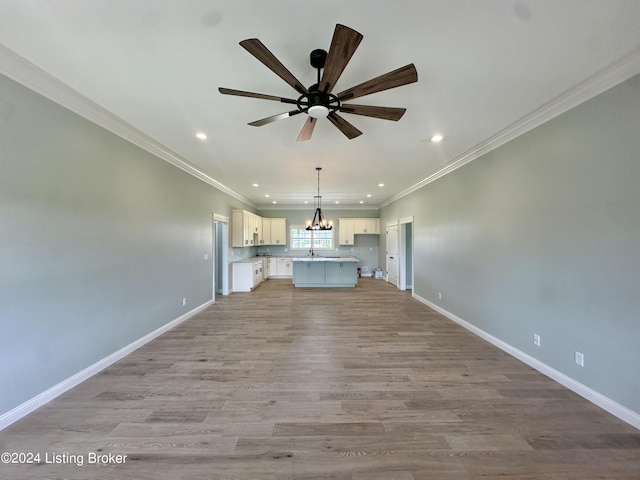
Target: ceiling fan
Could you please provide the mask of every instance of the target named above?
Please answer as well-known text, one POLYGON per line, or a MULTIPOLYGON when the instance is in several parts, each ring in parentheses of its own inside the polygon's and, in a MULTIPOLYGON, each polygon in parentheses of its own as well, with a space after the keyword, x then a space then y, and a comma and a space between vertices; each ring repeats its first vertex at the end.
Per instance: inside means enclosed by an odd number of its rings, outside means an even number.
POLYGON ((310 54, 310 65, 317 70, 317 83, 307 88, 275 57, 260 40, 254 38, 241 41, 240 45, 291 86, 300 94, 297 99, 293 99, 220 87, 219 92, 226 95, 232 95, 278 101, 284 103, 296 105, 297 109, 275 115, 249 123, 253 126, 261 126, 302 113, 308 114, 307 119, 297 139, 299 141, 309 140, 318 119, 325 117, 341 131, 346 137, 352 140, 363 133, 337 113, 339 112, 397 121, 404 115, 406 108, 383 107, 345 103, 356 98, 412 83, 417 81, 417 72, 413 64, 409 64, 333 95, 332 90, 364 36, 350 28, 337 23, 329 50, 315 49, 310 54))

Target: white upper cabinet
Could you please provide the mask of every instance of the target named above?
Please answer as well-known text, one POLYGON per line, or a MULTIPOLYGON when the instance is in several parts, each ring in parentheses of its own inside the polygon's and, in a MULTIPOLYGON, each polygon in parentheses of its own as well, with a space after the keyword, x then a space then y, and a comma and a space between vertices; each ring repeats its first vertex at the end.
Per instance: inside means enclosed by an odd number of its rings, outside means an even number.
POLYGON ((270 221, 270 245, 286 245, 287 243, 286 218, 271 218, 270 221))
POLYGON ((338 233, 339 237, 339 245, 354 245, 354 219, 350 218, 339 218, 339 229, 338 233))
POLYGON ((244 247, 259 246, 259 240, 262 234, 262 221, 260 217, 250 212, 243 210, 232 210, 232 247, 244 247))
POLYGON ((355 218, 354 221, 354 234, 380 234, 380 223, 379 218, 355 218))
POLYGON ((380 234, 380 222, 379 218, 339 218, 339 230, 338 232, 340 245, 354 245, 355 235, 362 234, 380 234))
POLYGON ((262 218, 262 234, 259 245, 286 245, 286 218, 262 218))
POLYGON ((243 210, 232 210, 232 247, 247 247, 267 245, 286 245, 287 241, 286 226, 286 218, 263 218, 250 212, 243 210))
POLYGON ((261 218, 262 226, 262 234, 259 240, 259 245, 269 245, 271 240, 271 231, 272 233, 271 227, 272 223, 270 218, 261 218))

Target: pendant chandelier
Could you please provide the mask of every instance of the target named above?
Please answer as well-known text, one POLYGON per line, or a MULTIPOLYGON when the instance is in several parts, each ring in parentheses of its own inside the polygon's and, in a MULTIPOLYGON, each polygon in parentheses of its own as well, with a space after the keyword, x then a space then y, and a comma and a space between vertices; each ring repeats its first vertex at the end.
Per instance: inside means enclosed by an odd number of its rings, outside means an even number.
POLYGON ((323 169, 320 167, 316 167, 317 173, 317 194, 314 198, 314 206, 315 212, 312 220, 308 220, 306 223, 306 230, 332 230, 333 227, 332 222, 327 221, 324 217, 322 213, 321 206, 320 185, 320 171, 323 169))

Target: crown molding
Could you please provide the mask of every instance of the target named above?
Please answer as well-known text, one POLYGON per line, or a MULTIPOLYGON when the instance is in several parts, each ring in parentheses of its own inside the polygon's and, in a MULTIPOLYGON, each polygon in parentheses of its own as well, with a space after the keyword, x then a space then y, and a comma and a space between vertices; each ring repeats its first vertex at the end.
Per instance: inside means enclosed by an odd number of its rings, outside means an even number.
MULTIPOLYGON (((313 212, 314 208, 313 204, 305 205, 269 204, 263 204, 265 205, 258 204, 256 208, 261 211, 295 210, 301 210, 299 211, 307 210, 313 212)), ((360 211, 378 211, 379 209, 377 205, 371 205, 366 206, 360 205, 350 205, 346 204, 344 205, 331 205, 322 207, 323 211, 357 210, 360 211)))
POLYGON ((256 206, 252 201, 222 184, 208 174, 174 152, 72 88, 0 43, 0 73, 80 116, 186 172, 204 182, 252 207, 256 206))
POLYGON ((379 208, 382 208, 400 199, 499 147, 525 133, 543 124, 594 97, 640 73, 640 49, 639 49, 610 66, 600 71, 574 87, 566 91, 514 123, 490 137, 431 173, 419 182, 380 203, 379 208))

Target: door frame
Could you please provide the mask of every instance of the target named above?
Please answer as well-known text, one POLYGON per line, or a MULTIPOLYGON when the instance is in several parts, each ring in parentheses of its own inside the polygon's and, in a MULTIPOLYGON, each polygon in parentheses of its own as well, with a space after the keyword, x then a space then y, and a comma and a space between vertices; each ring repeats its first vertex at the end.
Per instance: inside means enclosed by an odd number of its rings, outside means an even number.
POLYGON ((220 287, 222 295, 229 295, 229 262, 228 258, 229 246, 229 217, 219 214, 213 213, 212 230, 212 235, 213 239, 212 244, 212 299, 215 304, 215 299, 217 287, 216 281, 217 277, 217 269, 220 269, 222 279, 220 287), (218 245, 220 244, 222 253, 219 266, 216 262, 216 253, 218 245), (220 223, 222 225, 220 239, 217 234, 216 223, 220 223))
MULTIPOLYGON (((389 255, 388 234, 389 228, 396 228, 396 241, 398 244, 398 249, 400 248, 399 241, 399 220, 394 220, 385 223, 385 281, 389 284, 389 255)), ((398 264, 397 268, 398 282, 395 286, 398 287, 399 285, 399 274, 400 276, 399 267, 399 251, 397 260, 398 264)))
POLYGON ((410 241, 411 251, 411 287, 413 290, 414 267, 413 248, 413 237, 414 229, 413 227, 414 217, 410 216, 398 220, 399 229, 399 243, 398 254, 399 258, 398 273, 399 278, 398 287, 401 290, 407 290, 407 276, 406 272, 407 258, 407 239, 406 224, 412 224, 410 241))

